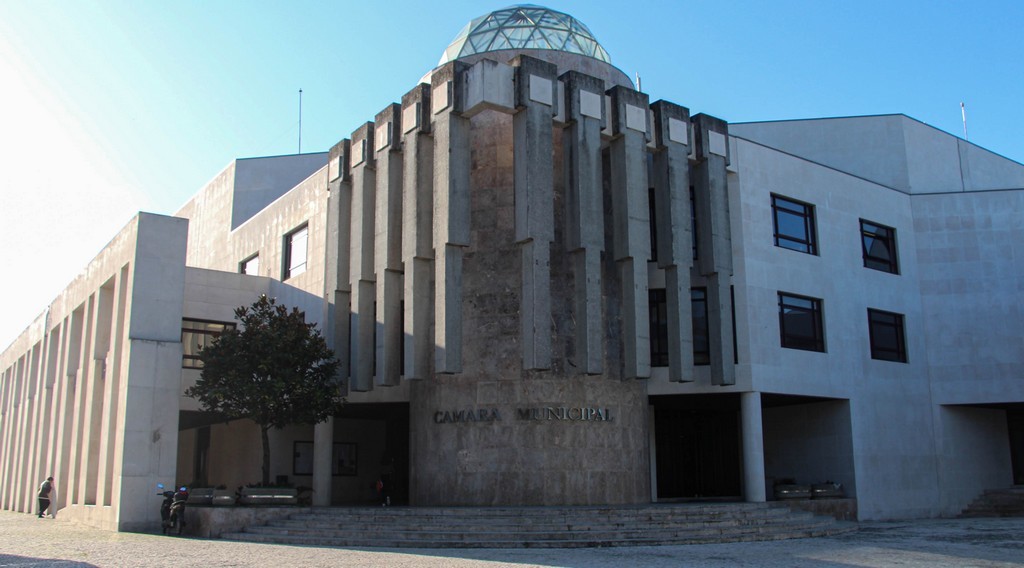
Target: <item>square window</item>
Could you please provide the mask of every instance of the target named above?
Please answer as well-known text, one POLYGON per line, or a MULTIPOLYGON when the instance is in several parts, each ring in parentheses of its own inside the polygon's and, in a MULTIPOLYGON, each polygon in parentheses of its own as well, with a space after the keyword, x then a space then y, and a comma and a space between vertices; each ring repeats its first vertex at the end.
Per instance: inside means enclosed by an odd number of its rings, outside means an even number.
POLYGON ((868 308, 868 314, 870 343, 871 351, 871 357, 874 359, 907 363, 904 330, 904 315, 868 308))
POLYGON ((239 272, 242 274, 255 275, 259 275, 259 255, 256 254, 239 263, 239 272))
POLYGON ((200 350, 221 335, 224 331, 235 329, 236 325, 232 323, 200 320, 184 318, 182 322, 181 342, 183 351, 182 364, 183 368, 196 369, 202 369, 203 365, 199 355, 200 350))
POLYGON ((863 258, 865 267, 890 273, 898 274, 898 266, 895 235, 895 229, 861 219, 860 223, 861 229, 863 258))
POLYGON ((786 348, 825 352, 821 299, 788 294, 779 292, 779 314, 781 345, 786 348))
POLYGON ((774 228, 774 242, 776 246, 817 256, 816 237, 814 215, 814 206, 786 198, 774 194, 771 196, 774 228))
POLYGON ((284 243, 284 262, 283 281, 306 271, 307 257, 308 225, 305 225, 285 236, 284 243))

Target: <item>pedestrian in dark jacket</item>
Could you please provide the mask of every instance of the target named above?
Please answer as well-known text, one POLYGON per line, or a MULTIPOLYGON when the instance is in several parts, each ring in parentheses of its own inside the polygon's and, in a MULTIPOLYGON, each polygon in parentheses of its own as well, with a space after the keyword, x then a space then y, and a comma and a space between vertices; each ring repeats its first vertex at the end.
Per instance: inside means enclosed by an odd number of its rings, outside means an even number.
POLYGON ((40 486, 38 494, 38 500, 39 510, 38 517, 43 518, 45 513, 50 506, 50 497, 53 487, 53 477, 48 477, 40 486))

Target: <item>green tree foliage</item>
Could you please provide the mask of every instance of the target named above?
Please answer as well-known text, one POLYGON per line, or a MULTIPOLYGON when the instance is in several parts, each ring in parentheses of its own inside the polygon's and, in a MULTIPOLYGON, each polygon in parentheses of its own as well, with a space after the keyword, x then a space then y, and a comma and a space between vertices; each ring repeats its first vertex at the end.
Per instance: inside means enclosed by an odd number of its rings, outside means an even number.
POLYGON ((270 465, 269 429, 295 424, 317 424, 336 414, 344 403, 336 374, 339 364, 314 324, 306 323, 302 312, 295 308, 290 311, 264 295, 249 307, 241 306, 235 310, 235 318, 242 324, 239 330, 228 330, 200 351, 199 356, 203 363, 202 373, 195 385, 186 390, 185 395, 197 399, 205 410, 221 413, 231 419, 248 418, 260 426, 263 446, 262 482, 269 485, 270 465))

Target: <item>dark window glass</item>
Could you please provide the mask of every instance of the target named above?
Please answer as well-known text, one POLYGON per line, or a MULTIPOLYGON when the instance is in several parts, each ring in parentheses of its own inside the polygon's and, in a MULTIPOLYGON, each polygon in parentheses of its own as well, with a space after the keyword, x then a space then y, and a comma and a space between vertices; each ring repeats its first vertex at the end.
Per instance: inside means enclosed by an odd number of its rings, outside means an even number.
POLYGON ((873 269, 898 274, 898 266, 896 250, 895 229, 867 221, 860 220, 862 240, 862 247, 864 262, 864 266, 873 269))
POLYGON ((306 270, 307 256, 308 226, 304 226, 285 236, 285 245, 284 272, 283 279, 287 279, 300 274, 306 270))
POLYGON ((872 309, 868 309, 869 332, 871 351, 871 357, 875 359, 898 362, 907 362, 904 333, 904 315, 872 309))
POLYGON ((649 225, 651 249, 650 256, 651 261, 658 261, 657 250, 658 245, 657 236, 656 211, 655 196, 655 190, 652 186, 648 191, 649 207, 649 225))
POLYGON ((707 288, 692 288, 691 294, 693 353, 695 365, 710 365, 710 358, 709 331, 707 305, 707 288))
POLYGON ((669 365, 667 306, 666 291, 662 289, 650 289, 649 292, 651 365, 664 367, 669 365))
POLYGON ((258 275, 259 271, 259 256, 257 254, 241 262, 238 268, 241 274, 258 275))
POLYGON ((815 255, 817 254, 814 215, 814 206, 775 195, 771 195, 774 227, 774 240, 776 246, 815 255))
POLYGON ((691 222, 691 229, 693 248, 692 256, 694 260, 698 259, 698 244, 697 221, 695 195, 695 188, 691 185, 689 188, 691 222))
POLYGON ((822 318, 821 299, 786 294, 779 292, 779 314, 781 343, 782 347, 789 348, 825 352, 822 318))
POLYGON ((202 369, 202 362, 199 357, 199 352, 201 348, 207 345, 222 334, 226 330, 236 328, 235 323, 216 322, 183 318, 181 338, 183 353, 183 368, 202 369))

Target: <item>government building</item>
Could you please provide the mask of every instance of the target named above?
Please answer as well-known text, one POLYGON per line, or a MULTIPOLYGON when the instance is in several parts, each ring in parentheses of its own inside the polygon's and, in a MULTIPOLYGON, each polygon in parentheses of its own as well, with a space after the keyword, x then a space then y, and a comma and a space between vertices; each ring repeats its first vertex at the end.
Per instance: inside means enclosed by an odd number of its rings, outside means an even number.
POLYGON ((1024 483, 1024 166, 902 114, 735 124, 688 108, 672 94, 639 92, 583 23, 564 13, 524 4, 473 19, 444 51, 438 66, 346 134, 328 152, 234 160, 173 215, 138 213, 0 356, 0 509, 34 512, 36 485, 50 474, 56 478, 58 516, 113 530, 147 530, 159 524, 155 484, 234 488, 260 480, 260 429, 248 420, 225 421, 183 394, 203 372, 197 351, 235 323, 232 311, 267 294, 316 322, 341 362, 345 409, 324 423, 271 430, 271 478, 312 489, 313 506, 372 504, 378 477, 390 476, 394 502, 410 506, 627 505, 689 500, 772 501, 778 484, 840 484, 862 520, 954 516, 984 490, 1024 483))

